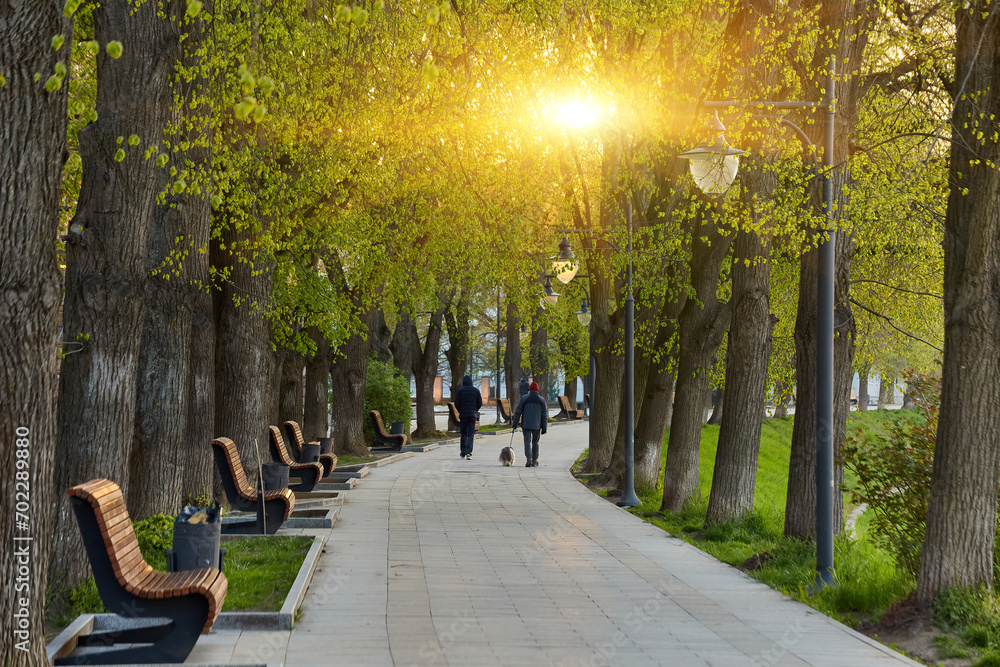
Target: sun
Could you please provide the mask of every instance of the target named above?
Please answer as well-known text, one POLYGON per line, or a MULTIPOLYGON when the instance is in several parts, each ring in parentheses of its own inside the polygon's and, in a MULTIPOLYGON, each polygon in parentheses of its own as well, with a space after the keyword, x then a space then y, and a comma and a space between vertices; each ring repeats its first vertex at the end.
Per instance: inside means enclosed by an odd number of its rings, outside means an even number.
POLYGON ((599 108, 589 102, 576 99, 557 104, 554 109, 556 118, 564 125, 578 128, 596 125, 600 116, 599 108))

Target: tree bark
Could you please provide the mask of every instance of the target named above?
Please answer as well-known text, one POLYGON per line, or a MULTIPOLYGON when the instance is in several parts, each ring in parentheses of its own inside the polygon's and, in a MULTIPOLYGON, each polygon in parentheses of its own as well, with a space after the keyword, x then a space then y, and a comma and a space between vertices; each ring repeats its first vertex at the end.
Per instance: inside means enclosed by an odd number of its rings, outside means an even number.
POLYGON ((512 301, 508 300, 506 307, 506 347, 504 353, 504 373, 506 382, 507 396, 512 401, 512 410, 519 398, 519 384, 522 373, 520 335, 521 322, 518 314, 518 310, 512 301))
POLYGON ((707 425, 721 425, 723 420, 725 401, 725 388, 717 388, 711 392, 714 394, 714 405, 710 416, 706 422, 707 425))
POLYGON ((374 324, 374 330, 371 343, 373 358, 384 363, 389 363, 393 358, 391 348, 392 336, 392 332, 388 327, 383 313, 380 309, 376 314, 376 320, 374 324))
POLYGON ((717 287, 719 272, 731 244, 731 237, 722 235, 713 222, 704 217, 692 235, 690 273, 695 298, 687 300, 679 316, 679 355, 676 388, 664 473, 662 510, 679 511, 690 501, 699 496, 698 474, 700 455, 700 440, 704 417, 704 401, 710 382, 705 369, 710 367, 729 323, 729 307, 718 300, 717 287))
POLYGON ((364 440, 363 423, 368 417, 364 412, 364 396, 370 350, 368 335, 369 327, 374 325, 377 309, 372 305, 367 311, 360 314, 360 328, 339 345, 333 355, 334 359, 331 371, 331 433, 334 440, 335 452, 339 455, 367 456, 370 452, 364 440))
POLYGON ((395 328, 390 346, 392 352, 394 364, 409 385, 412 378, 412 352, 410 330, 412 323, 408 313, 401 312, 400 319, 395 328))
POLYGON ((329 435, 329 390, 331 355, 330 343, 317 327, 309 327, 308 332, 317 347, 316 352, 306 360, 304 411, 302 430, 307 443, 329 435))
POLYGON ((917 593, 922 604, 929 605, 940 592, 951 587, 992 586, 1000 451, 1000 352, 996 331, 1000 330, 1000 303, 996 286, 1000 281, 1000 178, 994 166, 1000 158, 997 144, 988 138, 997 131, 996 115, 1000 113, 1000 95, 996 85, 1000 60, 1000 31, 994 6, 975 0, 968 7, 956 7, 956 80, 964 83, 953 109, 950 190, 945 221, 944 291, 945 337, 940 416, 917 593))
POLYGON ((567 396, 571 406, 575 409, 577 406, 577 385, 578 381, 576 376, 564 383, 564 395, 567 396))
POLYGON ((455 304, 448 304, 444 312, 444 318, 448 332, 449 348, 445 350, 445 355, 448 361, 451 374, 451 381, 449 391, 450 397, 453 402, 468 368, 469 352, 469 317, 468 296, 463 289, 455 304))
POLYGON ((727 353, 725 400, 720 393, 719 401, 726 400, 726 408, 723 413, 706 520, 713 523, 729 521, 744 515, 752 509, 762 426, 765 410, 765 393, 774 322, 770 313, 769 290, 769 239, 761 239, 756 233, 741 231, 737 237, 733 263, 732 316, 727 353))
POLYGON ((277 349, 276 360, 280 360, 280 369, 277 401, 277 420, 278 424, 288 421, 294 421, 301 424, 303 420, 304 408, 303 373, 306 363, 304 355, 292 349, 281 346, 277 349))
POLYGON ((868 389, 868 379, 870 375, 871 369, 869 364, 866 364, 859 372, 859 387, 857 395, 858 404, 857 402, 858 411, 863 412, 868 411, 869 392, 868 389))
POLYGON ((275 396, 270 379, 274 376, 274 355, 271 348, 271 331, 263 311, 270 305, 273 282, 274 263, 268 258, 255 256, 253 240, 256 234, 265 235, 269 233, 269 221, 261 219, 262 227, 258 232, 250 229, 233 230, 230 224, 223 224, 222 243, 212 242, 212 262, 218 273, 229 272, 216 293, 216 406, 215 434, 233 439, 246 470, 256 470, 258 465, 258 450, 267 461, 266 429, 272 418, 275 396), (244 255, 242 262, 237 255, 244 255))
POLYGON ((417 427, 412 436, 416 438, 431 437, 438 431, 435 419, 433 389, 438 370, 438 362, 444 314, 450 296, 443 291, 439 296, 436 310, 431 314, 425 344, 421 346, 415 323, 411 321, 410 338, 410 347, 412 351, 412 367, 416 383, 416 405, 417 427))
MULTIPOLYGON (((150 2, 135 6, 107 2, 93 9, 95 39, 101 44, 127 36, 121 57, 114 61, 103 48, 97 55, 98 85, 96 103, 98 119, 79 133, 79 149, 83 165, 83 179, 77 209, 68 230, 64 315, 64 340, 83 343, 83 351, 67 356, 60 373, 59 450, 73 454, 56 458, 56 485, 60 490, 99 477, 109 478, 121 487, 130 508, 129 455, 134 433, 139 346, 145 317, 146 262, 161 169, 144 155, 145 147, 159 145, 174 105, 171 82, 180 54, 179 26, 158 16, 159 8, 150 2), (138 135, 140 146, 118 140, 138 135), (136 81, 143 81, 142 95, 135 94, 136 81)), ((79 556, 83 549, 76 522, 67 499, 60 496, 52 565, 57 582, 73 586, 81 582, 90 568, 79 556)))
POLYGON ((537 326, 537 322, 543 318, 543 310, 540 306, 536 311, 535 319, 536 325, 531 334, 529 356, 532 378, 538 385, 538 393, 548 404, 548 373, 549 369, 548 352, 548 331, 543 327, 537 326))
POLYGON ((8 11, 0 14, 0 60, 7 82, 0 92, 0 230, 0 323, 5 338, 0 351, 0 451, 8 469, 1 482, 0 512, 5 519, 0 530, 4 547, 2 561, 8 588, 0 598, 0 629, 5 640, 0 645, 0 664, 47 666, 44 619, 49 547, 54 522, 53 507, 65 491, 55 487, 52 473, 56 448, 57 314, 62 295, 55 243, 59 227, 62 168, 66 158, 67 84, 52 93, 44 91, 45 80, 34 81, 34 72, 52 72, 58 60, 68 63, 73 36, 72 22, 64 18, 57 3, 36 1, 8 5, 8 11), (17 548, 24 546, 30 550, 27 578, 18 580, 17 548), (64 35, 66 44, 58 51, 47 47, 53 35, 64 35), (27 614, 25 627, 20 626, 17 614, 27 614), (27 588, 14 590, 26 581, 27 588))

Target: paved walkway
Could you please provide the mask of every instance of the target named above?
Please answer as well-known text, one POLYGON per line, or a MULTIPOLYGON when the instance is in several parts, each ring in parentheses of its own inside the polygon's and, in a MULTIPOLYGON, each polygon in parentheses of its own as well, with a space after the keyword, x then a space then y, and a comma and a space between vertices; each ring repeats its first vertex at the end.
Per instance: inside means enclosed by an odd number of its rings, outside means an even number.
POLYGON ((517 467, 501 468, 496 457, 510 436, 479 437, 472 461, 459 460, 457 446, 445 446, 374 471, 349 494, 293 632, 279 633, 264 657, 248 645, 245 658, 300 667, 315 665, 706 665, 843 665, 853 667, 917 664, 801 604, 787 598, 590 493, 566 472, 585 444, 586 424, 552 426, 541 442, 540 467, 525 469, 519 445, 517 467))

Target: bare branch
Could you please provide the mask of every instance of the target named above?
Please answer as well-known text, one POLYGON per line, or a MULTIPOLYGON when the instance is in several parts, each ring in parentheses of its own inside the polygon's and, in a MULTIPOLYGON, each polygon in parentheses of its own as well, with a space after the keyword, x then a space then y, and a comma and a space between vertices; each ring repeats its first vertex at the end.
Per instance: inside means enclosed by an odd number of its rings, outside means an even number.
POLYGON ((888 316, 877 312, 860 303, 853 298, 849 298, 850 303, 873 315, 886 321, 888 325, 906 336, 924 344, 942 353, 943 349, 902 329, 894 324, 888 316))
POLYGON ((879 281, 871 279, 859 279, 857 280, 851 280, 849 284, 867 283, 871 283, 891 288, 896 291, 905 292, 917 295, 927 296, 943 300, 943 295, 928 292, 916 291, 892 285, 879 281))

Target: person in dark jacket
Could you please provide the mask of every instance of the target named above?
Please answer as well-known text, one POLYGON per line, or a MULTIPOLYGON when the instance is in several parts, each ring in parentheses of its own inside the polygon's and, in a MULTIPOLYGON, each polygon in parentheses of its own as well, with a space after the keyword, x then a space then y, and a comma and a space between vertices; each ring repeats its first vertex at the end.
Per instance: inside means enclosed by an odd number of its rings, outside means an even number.
POLYGON ((462 382, 462 386, 458 389, 454 403, 459 414, 461 439, 460 444, 460 455, 462 459, 471 460, 475 431, 475 427, 479 411, 482 405, 482 396, 479 390, 473 387, 473 381, 471 375, 465 375, 462 382))
POLYGON ((535 381, 529 385, 529 392, 521 398, 512 416, 512 424, 515 429, 520 425, 522 429, 526 462, 526 467, 534 467, 538 465, 539 443, 540 435, 547 432, 548 414, 548 405, 542 396, 538 392, 539 387, 535 381))
POLYGON ((529 393, 530 383, 526 376, 522 375, 519 382, 519 389, 518 400, 529 393))

